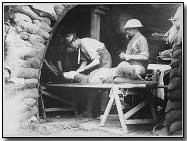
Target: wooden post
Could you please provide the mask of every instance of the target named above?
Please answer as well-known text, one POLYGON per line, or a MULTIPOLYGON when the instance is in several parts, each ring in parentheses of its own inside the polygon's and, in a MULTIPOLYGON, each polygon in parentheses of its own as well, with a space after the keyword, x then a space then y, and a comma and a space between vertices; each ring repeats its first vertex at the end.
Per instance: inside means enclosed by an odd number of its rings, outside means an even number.
POLYGON ((100 14, 96 13, 95 13, 94 9, 92 12, 91 10, 91 29, 90 34, 91 38, 98 40, 100 40, 100 14))
POLYGON ((109 114, 112 107, 112 105, 114 101, 114 99, 113 88, 111 88, 110 92, 109 96, 110 94, 110 99, 108 103, 105 111, 100 123, 100 126, 104 126, 105 123, 109 114))
POLYGON ((97 6, 96 8, 91 11, 91 24, 90 37, 96 39, 96 40, 100 40, 100 27, 101 15, 105 15, 108 10, 109 9, 105 6, 97 6))

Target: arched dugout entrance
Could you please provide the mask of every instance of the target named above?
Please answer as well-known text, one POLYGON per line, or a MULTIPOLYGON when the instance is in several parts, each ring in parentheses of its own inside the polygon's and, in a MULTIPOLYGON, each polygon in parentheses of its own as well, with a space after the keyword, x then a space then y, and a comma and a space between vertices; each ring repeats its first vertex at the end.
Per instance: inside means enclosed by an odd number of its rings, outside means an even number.
MULTIPOLYGON (((90 37, 95 38, 99 40, 105 44, 112 56, 113 62, 113 66, 116 66, 120 61, 118 56, 121 50, 125 50, 128 42, 125 38, 122 28, 126 21, 131 18, 136 18, 140 20, 144 25, 142 32, 148 40, 150 52, 150 56, 149 63, 156 63, 156 57, 160 51, 162 51, 168 48, 164 41, 154 40, 151 36, 152 33, 157 32, 163 32, 161 33, 167 32, 171 24, 168 20, 175 12, 178 6, 179 5, 175 4, 170 5, 166 4, 158 5, 160 4, 122 4, 120 5, 79 5, 70 10, 59 23, 55 29, 54 35, 51 39, 47 50, 45 56, 45 60, 41 71, 40 84, 48 82, 52 83, 55 82, 65 83, 66 82, 60 74, 58 69, 56 71, 53 66, 57 69, 58 60, 61 60, 62 66, 63 71, 67 71, 74 70, 78 67, 77 62, 77 51, 73 49, 68 49, 63 39, 64 35, 70 32, 75 32, 80 38, 85 37, 90 37)), ((69 90, 65 89, 58 88, 48 88, 44 90, 48 92, 54 97, 50 100, 48 96, 47 97, 43 96, 44 104, 47 107, 63 107, 70 106, 66 102, 62 105, 62 100, 57 103, 57 97, 55 96, 61 97, 64 99, 68 99, 68 101, 72 101, 72 95, 77 95, 78 91, 74 89, 69 90)), ((70 107, 69 111, 73 110, 70 107)), ((58 111, 63 111, 63 108, 58 111)), ((70 102, 72 105, 74 104, 70 102)))

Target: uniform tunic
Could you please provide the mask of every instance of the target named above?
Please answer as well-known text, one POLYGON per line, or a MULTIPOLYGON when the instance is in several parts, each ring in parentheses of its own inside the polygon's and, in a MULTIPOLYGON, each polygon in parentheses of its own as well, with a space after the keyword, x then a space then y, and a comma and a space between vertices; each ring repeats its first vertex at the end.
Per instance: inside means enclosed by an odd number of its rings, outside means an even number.
MULTIPOLYGON (((133 55, 142 55, 148 57, 149 57, 149 51, 148 44, 146 39, 141 33, 137 33, 130 41, 127 46, 126 54, 133 55)), ((140 65, 144 67, 144 68, 148 67, 146 66, 147 64, 147 60, 132 60, 134 59, 128 61, 128 62, 133 65, 140 65)))

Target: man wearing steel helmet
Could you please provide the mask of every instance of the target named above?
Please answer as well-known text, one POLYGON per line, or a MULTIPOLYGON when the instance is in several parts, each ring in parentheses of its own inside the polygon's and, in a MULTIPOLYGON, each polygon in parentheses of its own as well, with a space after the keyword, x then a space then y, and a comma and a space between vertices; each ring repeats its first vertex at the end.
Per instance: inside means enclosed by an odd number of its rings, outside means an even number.
POLYGON ((127 47, 125 54, 123 51, 120 55, 119 54, 121 60, 125 62, 125 63, 127 74, 129 73, 130 76, 134 74, 131 74, 135 72, 138 74, 141 76, 142 76, 146 73, 145 69, 147 64, 147 61, 149 57, 149 53, 148 44, 146 38, 140 33, 139 28, 143 27, 142 23, 139 20, 135 19, 131 19, 127 21, 124 27, 127 35, 131 37, 131 39, 128 44, 127 47))

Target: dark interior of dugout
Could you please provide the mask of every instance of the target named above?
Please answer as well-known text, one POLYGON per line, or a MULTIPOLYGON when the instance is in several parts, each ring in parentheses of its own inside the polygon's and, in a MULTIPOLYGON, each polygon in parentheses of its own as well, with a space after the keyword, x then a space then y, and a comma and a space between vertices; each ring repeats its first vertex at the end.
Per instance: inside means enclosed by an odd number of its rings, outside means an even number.
MULTIPOLYGON (((167 20, 172 16, 173 16, 176 10, 179 5, 177 4, 123 4, 119 5, 115 4, 116 5, 106 5, 109 9, 106 14, 101 16, 100 29, 100 41, 105 43, 106 47, 112 56, 113 66, 114 67, 120 62, 119 58, 119 54, 121 50, 125 50, 128 43, 127 39, 125 37, 124 32, 122 28, 127 20, 131 18, 136 18, 140 20, 144 26, 141 30, 142 34, 147 38, 149 46, 150 57, 149 58, 149 63, 156 63, 156 57, 158 53, 169 48, 165 43, 165 42, 160 40, 156 40, 151 37, 151 34, 155 32, 164 33, 169 30, 172 24, 167 20)), ((67 33, 74 32, 81 38, 90 36, 91 20, 91 10, 97 6, 95 5, 78 5, 69 11, 59 23, 50 42, 45 56, 45 60, 50 64, 53 64, 57 69, 57 60, 61 60, 62 64, 63 71, 69 71, 78 69, 77 60, 77 50, 68 48, 63 38, 67 33)), ((67 82, 59 75, 55 75, 54 72, 49 69, 44 62, 41 72, 40 83, 52 82, 65 83, 67 82)), ((58 88, 48 88, 48 91, 65 99, 72 100, 72 95, 76 96, 80 93, 78 89, 58 88)), ((45 96, 43 97, 44 101, 45 107, 63 107, 67 105, 45 96)), ((85 101, 83 99, 83 106, 85 101)))

